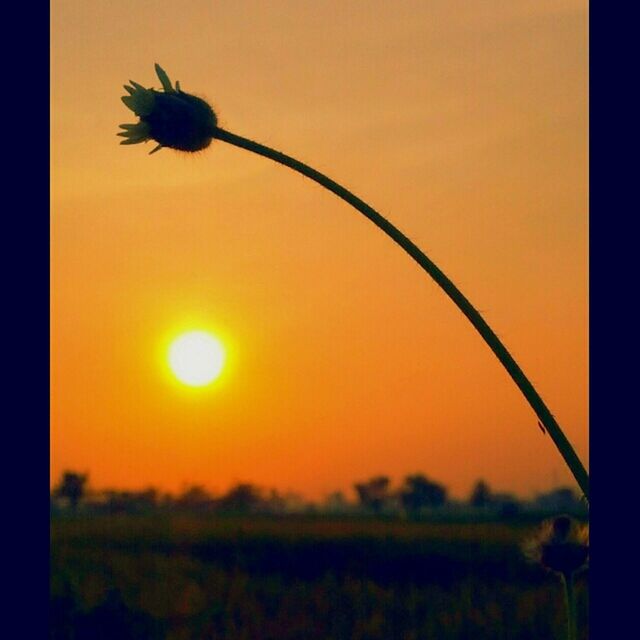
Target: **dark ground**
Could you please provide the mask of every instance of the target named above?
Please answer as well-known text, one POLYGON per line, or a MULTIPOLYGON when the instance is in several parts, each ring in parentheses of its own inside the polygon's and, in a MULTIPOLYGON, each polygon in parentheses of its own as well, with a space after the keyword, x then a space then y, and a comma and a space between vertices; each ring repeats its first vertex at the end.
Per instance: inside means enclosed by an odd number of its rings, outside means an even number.
MULTIPOLYGON (((519 639, 544 640, 564 637, 564 606, 560 584, 555 576, 525 562, 520 544, 535 528, 531 522, 440 523, 299 517, 235 517, 155 514, 141 515, 54 517, 51 524, 51 585, 50 638, 58 640, 152 640, 328 640, 519 639)), ((577 583, 579 639, 588 638, 588 602, 587 573, 583 573, 577 583)))

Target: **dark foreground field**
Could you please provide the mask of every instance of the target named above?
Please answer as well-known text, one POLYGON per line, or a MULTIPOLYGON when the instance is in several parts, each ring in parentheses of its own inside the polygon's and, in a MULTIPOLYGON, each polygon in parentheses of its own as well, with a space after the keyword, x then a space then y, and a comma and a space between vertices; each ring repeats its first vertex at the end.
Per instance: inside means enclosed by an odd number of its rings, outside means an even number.
MULTIPOLYGON (((554 577, 525 562, 520 551, 521 542, 532 530, 533 524, 476 523, 448 524, 290 518, 235 518, 155 515, 54 518, 51 525, 51 593, 50 638, 76 640, 126 639, 191 640, 328 640, 519 639, 544 640, 564 637, 564 613, 560 585, 554 577)), ((578 579, 578 637, 587 639, 587 576, 578 579)))

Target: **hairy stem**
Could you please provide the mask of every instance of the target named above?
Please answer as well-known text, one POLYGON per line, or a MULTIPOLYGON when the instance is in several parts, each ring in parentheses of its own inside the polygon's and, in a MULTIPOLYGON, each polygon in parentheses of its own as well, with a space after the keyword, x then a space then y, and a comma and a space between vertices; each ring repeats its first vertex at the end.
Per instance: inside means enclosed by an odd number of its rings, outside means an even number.
POLYGON ((576 604, 573 573, 567 573, 562 575, 562 580, 564 589, 565 603, 567 615, 567 636, 568 640, 577 640, 576 611, 576 604))
POLYGON ((550 436, 573 474, 585 497, 589 500, 589 476, 579 458, 557 422, 531 383, 500 340, 475 308, 453 283, 414 243, 384 217, 348 190, 321 173, 301 162, 285 154, 266 146, 217 127, 215 138, 265 157, 290 168, 318 183, 351 205, 377 226, 409 254, 433 279, 444 291, 473 325, 502 364, 523 394, 550 436))

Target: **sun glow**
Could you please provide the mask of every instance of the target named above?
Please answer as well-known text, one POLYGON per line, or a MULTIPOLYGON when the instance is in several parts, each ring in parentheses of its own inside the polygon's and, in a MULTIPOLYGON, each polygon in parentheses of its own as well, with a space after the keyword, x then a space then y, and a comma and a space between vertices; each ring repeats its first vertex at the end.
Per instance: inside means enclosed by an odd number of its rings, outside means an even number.
POLYGON ((209 333, 199 330, 195 330, 181 334, 171 343, 168 353, 168 361, 171 370, 178 380, 187 386, 200 387, 210 384, 221 374, 225 361, 225 349, 219 340, 209 333))

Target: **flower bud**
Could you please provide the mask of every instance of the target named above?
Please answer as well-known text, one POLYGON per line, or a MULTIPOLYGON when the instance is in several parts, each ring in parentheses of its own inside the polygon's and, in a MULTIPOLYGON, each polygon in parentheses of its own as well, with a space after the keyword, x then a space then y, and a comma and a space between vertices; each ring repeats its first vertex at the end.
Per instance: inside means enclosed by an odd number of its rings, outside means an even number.
POLYGON ((589 554, 589 534, 587 525, 583 525, 566 515, 562 515, 543 523, 537 535, 525 543, 525 553, 532 560, 538 562, 547 569, 565 575, 571 575, 586 565, 589 554))
POLYGON ((167 147, 186 152, 195 152, 208 147, 215 134, 217 126, 217 118, 212 108, 205 100, 182 91, 178 82, 173 86, 166 73, 157 63, 155 68, 164 91, 148 89, 133 81, 124 86, 129 95, 121 97, 124 104, 140 118, 139 123, 119 125, 124 131, 117 134, 125 138, 120 144, 135 144, 154 140, 158 145, 149 153, 154 153, 163 147, 167 147))

